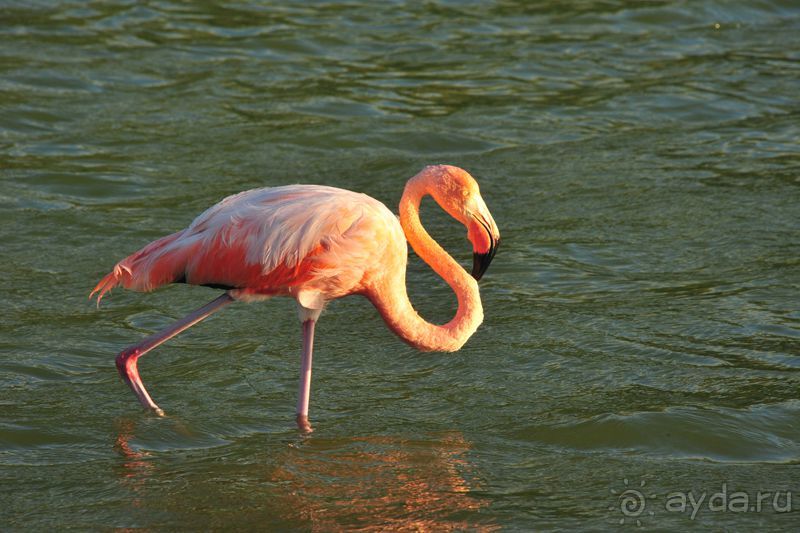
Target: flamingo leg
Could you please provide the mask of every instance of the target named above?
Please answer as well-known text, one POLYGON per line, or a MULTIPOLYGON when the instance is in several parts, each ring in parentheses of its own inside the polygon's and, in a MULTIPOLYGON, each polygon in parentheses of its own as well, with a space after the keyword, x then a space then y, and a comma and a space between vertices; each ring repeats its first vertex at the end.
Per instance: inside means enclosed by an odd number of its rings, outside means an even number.
POLYGON ((116 358, 116 365, 121 378, 130 386, 144 408, 151 410, 160 416, 165 414, 152 399, 145 388, 138 373, 137 362, 138 358, 173 337, 197 323, 229 304, 235 301, 227 292, 226 293, 184 317, 163 330, 147 337, 140 342, 124 349, 116 358))
POLYGON ((301 360, 301 370, 300 377, 296 419, 297 425, 301 432, 308 433, 313 431, 308 419, 308 412, 310 397, 313 345, 316 320, 309 319, 302 322, 303 344, 301 360))

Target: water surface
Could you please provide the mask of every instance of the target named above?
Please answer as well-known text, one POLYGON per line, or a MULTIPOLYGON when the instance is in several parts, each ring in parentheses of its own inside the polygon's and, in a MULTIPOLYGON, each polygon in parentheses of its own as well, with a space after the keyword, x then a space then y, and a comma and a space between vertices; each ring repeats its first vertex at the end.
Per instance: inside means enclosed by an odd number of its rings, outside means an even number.
MULTIPOLYGON (((159 529, 569 530, 632 527, 780 530, 796 526, 800 499, 800 232, 800 12, 795 1, 699 2, 235 2, 6 2, 0 9, 0 257, 4 311, 0 318, 0 530, 148 528, 159 529), (392 336, 368 302, 357 297, 332 303, 319 323, 311 410, 316 432, 305 439, 292 427, 301 332, 290 301, 234 306, 144 357, 139 368, 156 400, 169 414, 162 420, 143 413, 114 371, 114 353, 216 296, 213 289, 177 285, 149 295, 115 291, 98 310, 86 300, 89 289, 119 259, 159 236, 179 230, 210 204, 243 188, 316 182, 366 192, 395 209, 406 179, 429 163, 455 163, 475 175, 504 237, 502 247, 481 286, 487 320, 465 348, 453 355, 418 353, 392 336), (668 494, 710 495, 744 493, 752 502, 742 507, 666 508, 668 494), (781 496, 755 507, 759 491, 781 496), (792 491, 793 513, 781 506, 792 491)), ((429 320, 443 322, 454 314, 455 297, 412 252, 408 284, 413 303, 429 320)), ((462 228, 426 201, 422 221, 456 258, 468 266, 471 253, 462 228)))

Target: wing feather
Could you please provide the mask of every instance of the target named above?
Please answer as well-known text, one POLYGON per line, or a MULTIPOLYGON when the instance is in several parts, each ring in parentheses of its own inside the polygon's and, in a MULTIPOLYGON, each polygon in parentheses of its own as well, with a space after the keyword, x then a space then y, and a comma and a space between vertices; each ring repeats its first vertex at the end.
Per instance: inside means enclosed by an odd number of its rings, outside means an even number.
POLYGON ((112 273, 105 277, 95 290, 102 295, 118 283, 135 290, 148 291, 174 281, 236 288, 255 287, 259 284, 294 285, 306 282, 323 268, 329 277, 339 275, 343 270, 366 260, 366 256, 385 246, 372 232, 369 221, 374 220, 391 223, 400 231, 395 216, 381 203, 366 195, 332 187, 312 185, 292 185, 282 187, 253 189, 227 197, 198 216, 185 230, 158 240, 119 262, 112 273))

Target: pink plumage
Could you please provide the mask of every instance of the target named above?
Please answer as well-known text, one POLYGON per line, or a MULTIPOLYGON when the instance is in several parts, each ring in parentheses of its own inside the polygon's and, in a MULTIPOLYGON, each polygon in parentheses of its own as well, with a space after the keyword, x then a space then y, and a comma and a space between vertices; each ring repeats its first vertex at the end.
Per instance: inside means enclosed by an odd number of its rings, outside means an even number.
POLYGON ((371 300, 390 328, 405 341, 421 350, 459 350, 484 318, 476 282, 429 236, 419 222, 418 211, 421 198, 429 193, 452 216, 466 226, 476 257, 473 275, 479 279, 494 256, 500 234, 479 193, 478 185, 467 172, 454 166, 429 166, 408 182, 400 206, 400 221, 385 205, 366 195, 327 186, 301 185, 256 189, 229 196, 200 215, 185 229, 155 241, 119 262, 94 288, 98 303, 117 284, 136 291, 150 291, 167 284, 177 282, 224 288, 227 293, 164 330, 121 352, 117 358, 117 369, 145 407, 160 413, 141 382, 136 365, 138 357, 235 300, 254 301, 278 295, 296 299, 304 326, 303 370, 297 420, 301 429, 310 430, 307 418, 314 326, 327 301, 351 294, 362 294, 371 300), (415 312, 405 291, 406 237, 420 256, 451 285, 458 298, 459 308, 454 319, 442 326, 428 323, 415 312))
POLYGON ((234 289, 238 299, 256 299, 264 296, 289 295, 294 287, 325 292, 329 300, 358 290, 358 282, 366 269, 382 254, 388 241, 374 238, 385 233, 404 240, 395 216, 381 203, 366 195, 336 188, 313 185, 294 185, 250 190, 226 198, 197 217, 186 229, 157 240, 119 262, 95 289, 100 299, 117 284, 136 291, 150 291, 167 284, 177 282, 234 289))

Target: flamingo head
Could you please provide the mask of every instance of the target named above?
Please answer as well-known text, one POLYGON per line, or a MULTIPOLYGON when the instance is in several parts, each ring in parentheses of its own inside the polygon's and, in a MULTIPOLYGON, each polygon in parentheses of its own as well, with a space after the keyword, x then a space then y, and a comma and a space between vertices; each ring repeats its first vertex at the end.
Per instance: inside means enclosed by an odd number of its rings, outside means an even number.
POLYGON ((499 231, 486 205, 481 196, 477 182, 468 172, 460 168, 447 165, 428 166, 419 174, 425 177, 427 191, 444 210, 467 228, 467 236, 473 247, 473 263, 472 276, 479 281, 488 268, 495 254, 500 241, 499 231))

